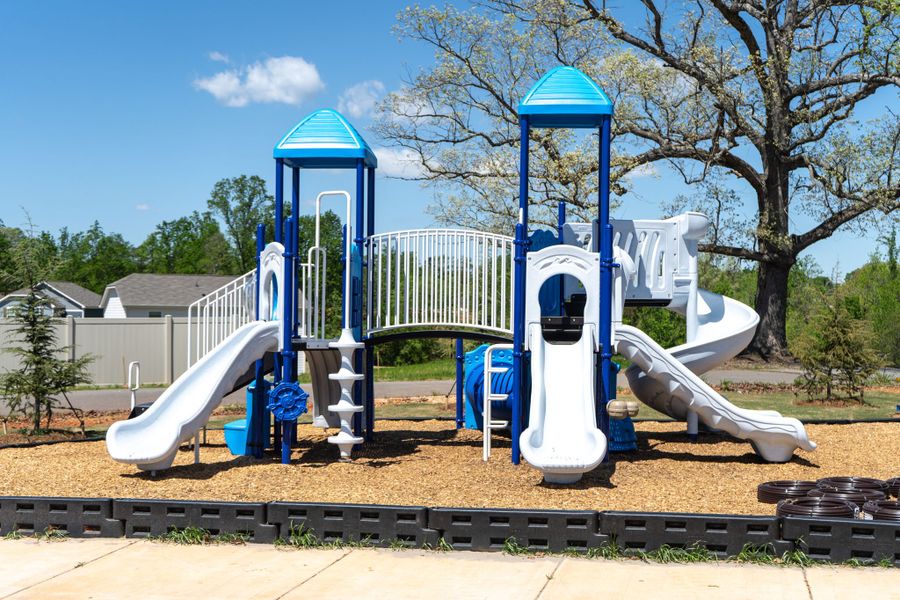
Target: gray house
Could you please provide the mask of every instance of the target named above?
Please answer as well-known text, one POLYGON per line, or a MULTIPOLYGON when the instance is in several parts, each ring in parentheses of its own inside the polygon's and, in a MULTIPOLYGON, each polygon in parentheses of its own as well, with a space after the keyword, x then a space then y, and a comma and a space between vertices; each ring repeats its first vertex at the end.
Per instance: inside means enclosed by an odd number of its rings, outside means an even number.
POLYGON ((186 318, 190 304, 234 280, 235 276, 190 275, 174 274, 154 274, 136 273, 127 276, 107 286, 100 301, 103 317, 109 318, 160 317, 167 315, 186 318))
MULTIPOLYGON (((52 316, 62 317, 69 316, 78 318, 87 317, 100 317, 104 314, 100 307, 101 296, 72 282, 54 281, 43 281, 36 286, 35 290, 50 301, 52 308, 52 316)), ((25 298, 29 292, 28 287, 10 293, 0 299, 0 318, 7 318, 11 317, 16 308, 25 298)))

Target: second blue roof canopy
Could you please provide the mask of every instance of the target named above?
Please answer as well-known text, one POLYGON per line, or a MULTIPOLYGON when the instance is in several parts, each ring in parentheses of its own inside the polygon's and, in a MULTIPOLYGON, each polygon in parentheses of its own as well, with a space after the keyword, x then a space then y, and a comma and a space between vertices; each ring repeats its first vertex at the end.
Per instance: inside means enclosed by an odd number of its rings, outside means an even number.
POLYGON ((553 69, 544 75, 525 95, 519 105, 518 112, 520 116, 528 116, 530 126, 537 128, 579 128, 598 127, 603 119, 613 115, 613 105, 609 98, 597 84, 581 71, 573 67, 561 66, 553 69))
POLYGON ((281 158, 287 166, 305 168, 355 168, 358 160, 362 159, 366 167, 377 167, 377 159, 371 148, 350 123, 337 111, 330 109, 323 109, 311 113, 290 130, 275 146, 273 154, 274 158, 281 158))

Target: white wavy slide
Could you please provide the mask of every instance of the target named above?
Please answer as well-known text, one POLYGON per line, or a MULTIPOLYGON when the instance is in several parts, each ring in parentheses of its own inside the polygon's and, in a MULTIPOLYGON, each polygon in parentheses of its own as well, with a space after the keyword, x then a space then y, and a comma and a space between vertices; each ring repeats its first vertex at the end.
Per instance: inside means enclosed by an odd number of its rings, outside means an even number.
POLYGON ((597 428, 594 397, 595 365, 594 355, 595 335, 593 324, 583 324, 581 339, 574 344, 550 344, 544 340, 540 325, 532 323, 529 328, 531 355, 531 398, 528 428, 520 436, 520 450, 528 463, 542 471, 546 482, 564 484, 578 481, 584 472, 592 470, 602 461, 607 449, 607 437, 597 428))
POLYGON ((143 470, 162 470, 170 467, 181 443, 190 439, 208 420, 212 411, 220 404, 223 397, 232 391, 234 384, 252 362, 277 349, 279 338, 279 321, 254 321, 239 328, 178 378, 144 413, 133 419, 112 424, 106 435, 107 450, 112 458, 120 462, 134 464, 143 470))
POLYGON ((802 424, 797 419, 781 416, 779 412, 742 409, 732 404, 704 382, 698 375, 723 363, 745 348, 752 337, 759 319, 753 309, 735 300, 699 289, 700 302, 698 333, 694 341, 666 350, 640 330, 630 326, 616 324, 617 352, 634 363, 626 372, 632 391, 646 404, 676 419, 685 419, 688 411, 696 413, 700 420, 709 427, 722 430, 737 438, 748 440, 762 459, 772 462, 787 462, 798 448, 809 451, 817 446, 810 441, 802 424))

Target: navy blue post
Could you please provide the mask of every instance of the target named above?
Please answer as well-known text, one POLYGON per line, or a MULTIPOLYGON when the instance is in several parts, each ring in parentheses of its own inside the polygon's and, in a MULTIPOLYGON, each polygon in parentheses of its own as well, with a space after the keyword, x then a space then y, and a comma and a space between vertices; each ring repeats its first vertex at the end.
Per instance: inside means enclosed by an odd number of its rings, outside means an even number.
POLYGON ((513 326, 513 375, 515 390, 512 406, 511 424, 512 446, 512 464, 519 464, 521 459, 519 445, 522 425, 523 402, 525 394, 525 357, 524 352, 525 330, 525 266, 527 247, 528 203, 529 181, 529 121, 527 117, 520 117, 520 163, 519 218, 515 230, 515 251, 514 266, 515 278, 513 326))
POLYGON ((295 380, 294 365, 293 359, 296 354, 293 350, 291 325, 293 321, 291 317, 293 309, 293 295, 288 290, 293 289, 294 283, 295 261, 295 253, 294 253, 296 218, 292 216, 287 219, 287 238, 285 243, 283 284, 285 291, 282 301, 282 318, 284 323, 282 341, 283 348, 282 353, 283 362, 282 369, 282 381, 291 382, 295 380))
MULTIPOLYGON (((366 388, 365 401, 366 429, 365 434, 366 441, 372 441, 374 430, 374 413, 375 409, 374 396, 374 356, 373 347, 368 347, 366 353, 365 390, 366 388)), ((370 167, 367 171, 366 224, 366 237, 370 238, 374 234, 375 218, 375 169, 370 167)), ((361 302, 370 292, 366 288, 366 294, 361 296, 361 302)), ((371 265, 365 264, 367 273, 371 265)), ((364 256, 364 261, 368 261, 368 256, 364 256)))
MULTIPOLYGON (((299 257, 299 224, 300 202, 300 169, 297 167, 292 167, 292 182, 291 215, 295 221, 292 230, 293 247, 292 252, 295 258, 299 257)), ((296 310, 291 314, 290 328, 292 335, 296 335, 298 323, 296 317, 296 310)), ((292 289, 293 306, 297 308, 299 300, 298 296, 299 292, 298 286, 294 285, 292 289)), ((296 374, 297 365, 294 368, 296 374)))
MULTIPOLYGON (((255 364, 255 383, 251 406, 251 412, 247 416, 247 452, 255 458, 261 458, 268 439, 268 423, 265 419, 266 409, 264 370, 263 360, 257 360, 255 364)), ((261 285, 260 278, 260 255, 265 245, 265 228, 264 224, 258 224, 256 235, 256 268, 255 293, 257 301, 255 308, 255 319, 260 320, 259 303, 261 285)))
POLYGON ((599 426, 604 435, 609 436, 609 418, 606 406, 610 398, 610 391, 615 386, 612 358, 612 342, 611 338, 613 249, 613 231, 609 219, 610 130, 611 126, 611 117, 603 117, 600 128, 599 159, 599 187, 598 191, 600 247, 600 334, 601 356, 600 366, 601 382, 600 388, 601 394, 599 405, 597 409, 599 426))
POLYGON ((464 425, 464 404, 463 400, 464 378, 464 350, 462 338, 457 338, 455 347, 456 349, 456 428, 461 429, 464 425))
MULTIPOLYGON (((557 226, 558 244, 564 244, 564 228, 566 221, 566 204, 564 201, 560 201, 558 208, 558 221, 557 226)), ((559 312, 559 316, 564 316, 565 286, 565 277, 559 277, 559 312)))
MULTIPOLYGON (((353 241, 356 247, 360 260, 363 260, 365 247, 364 222, 365 214, 365 165, 363 159, 357 159, 356 164, 356 192, 355 223, 353 227, 355 234, 353 241)), ((354 322, 353 315, 362 315, 361 304, 362 294, 354 294, 352 289, 344 291, 351 295, 352 304, 350 314, 346 316, 348 326, 353 328, 360 324, 354 322)), ((357 404, 362 403, 364 407, 367 403, 363 395, 364 389, 361 381, 356 381, 354 385, 354 397, 357 404)), ((363 423, 362 414, 356 413, 353 418, 354 435, 361 437, 363 432, 363 423)), ((363 352, 356 352, 354 359, 354 372, 359 373, 363 372, 363 352)), ((347 256, 346 260, 351 261, 351 256, 347 256)))
POLYGON ((283 210, 284 200, 283 196, 284 162, 282 158, 276 158, 276 165, 275 194, 275 213, 274 236, 275 242, 283 243, 283 210))

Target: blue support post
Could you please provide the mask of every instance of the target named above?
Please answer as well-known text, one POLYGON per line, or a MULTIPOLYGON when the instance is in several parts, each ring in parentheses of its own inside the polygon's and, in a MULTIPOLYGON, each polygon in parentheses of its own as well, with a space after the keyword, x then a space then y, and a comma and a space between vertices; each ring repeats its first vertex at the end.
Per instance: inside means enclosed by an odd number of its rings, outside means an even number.
POLYGON ((462 338, 456 338, 456 428, 461 429, 464 425, 465 421, 464 414, 464 404, 463 400, 464 390, 464 350, 462 338))
MULTIPOLYGON (((562 200, 558 206, 558 221, 557 226, 558 244, 564 244, 564 228, 566 221, 566 203, 562 200)), ((565 300, 565 277, 559 277, 559 288, 558 292, 559 296, 559 316, 564 316, 565 312, 564 304, 565 300)))
MULTIPOLYGON (((294 225, 292 229, 292 234, 293 246, 292 251, 295 259, 300 256, 299 251, 299 224, 300 202, 300 170, 297 166, 292 169, 292 184, 291 215, 294 220, 294 225)), ((294 284, 292 290, 293 305, 295 309, 292 315, 291 329, 292 335, 296 335, 298 324, 296 318, 296 308, 299 304, 299 287, 294 284)), ((296 374, 298 366, 296 364, 294 367, 296 374)))
MULTIPOLYGON (((355 223, 354 228, 355 234, 354 241, 360 260, 364 260, 365 244, 364 224, 365 210, 365 167, 363 159, 358 159, 356 163, 356 190, 355 223)), ((346 316, 349 327, 357 327, 357 323, 353 322, 353 315, 357 314, 361 317, 362 311, 360 306, 362 295, 354 295, 352 288, 344 293, 350 293, 353 304, 350 310, 350 314, 346 316)), ((354 385, 354 398, 356 403, 366 405, 367 400, 364 396, 364 388, 361 381, 356 381, 354 385)), ((361 413, 355 413, 354 418, 354 435, 361 437, 363 432, 363 422, 361 413)), ((354 372, 359 373, 363 372, 363 352, 356 352, 354 359, 354 372)), ((345 259, 350 261, 353 256, 349 256, 345 259)))
POLYGON ((279 158, 276 161, 275 198, 275 211, 274 238, 276 242, 283 243, 283 211, 284 199, 283 197, 284 163, 283 159, 279 158))
POLYGON ((296 218, 292 216, 287 221, 287 239, 285 244, 284 259, 283 285, 285 290, 282 305, 283 332, 282 341, 282 381, 289 382, 295 381, 294 364, 293 358, 297 355, 293 350, 292 328, 293 296, 291 292, 294 286, 295 258, 294 250, 296 218))
MULTIPOLYGON (((257 360, 255 364, 255 384, 250 413, 247 417, 247 453, 256 458, 261 458, 268 439, 269 432, 268 427, 269 423, 266 417, 266 404, 263 360, 257 360)), ((255 308, 255 319, 260 320, 259 308, 260 286, 260 255, 265 245, 265 225, 258 223, 256 235, 256 269, 255 292, 256 299, 255 308)))
MULTIPOLYGON (((374 349, 371 345, 366 350, 366 366, 364 383, 366 391, 365 399, 366 430, 365 435, 366 441, 372 441, 374 430, 374 413, 375 409, 374 394, 374 349)), ((368 238, 374 235, 375 211, 375 168, 367 168, 366 225, 366 237, 368 238)), ((365 293, 361 295, 361 302, 370 295, 370 290, 365 286, 365 293)), ((365 255, 363 258, 366 269, 371 267, 365 262, 369 259, 365 255)), ((363 331, 363 338, 367 337, 367 332, 363 331)))
MULTIPOLYGON (((284 243, 284 219, 283 215, 284 199, 284 161, 280 158, 276 158, 275 189, 275 207, 274 230, 274 240, 279 243, 284 243)), ((276 384, 281 381, 282 375, 282 357, 279 353, 275 353, 274 359, 273 378, 276 384)), ((275 422, 273 435, 276 448, 280 444, 281 436, 281 423, 275 422)), ((285 300, 279 299, 280 303, 285 300)))
POLYGON ((528 202, 529 182, 528 178, 529 144, 529 123, 527 117, 520 117, 520 163, 519 218, 515 230, 515 251, 514 266, 515 278, 513 328, 513 364, 514 396, 512 404, 511 429, 512 464, 519 464, 521 459, 519 439, 522 431, 523 402, 525 394, 525 360, 524 347, 525 333, 524 329, 525 309, 525 264, 527 248, 528 202))
POLYGON ((610 398, 610 389, 614 389, 615 384, 612 357, 611 323, 612 315, 612 306, 613 236, 612 226, 609 222, 610 128, 611 126, 611 117, 605 117, 602 121, 600 129, 599 160, 599 187, 598 191, 600 246, 600 344, 601 348, 600 373, 601 378, 600 395, 597 410, 599 426, 604 435, 609 435, 609 418, 606 406, 610 398))

